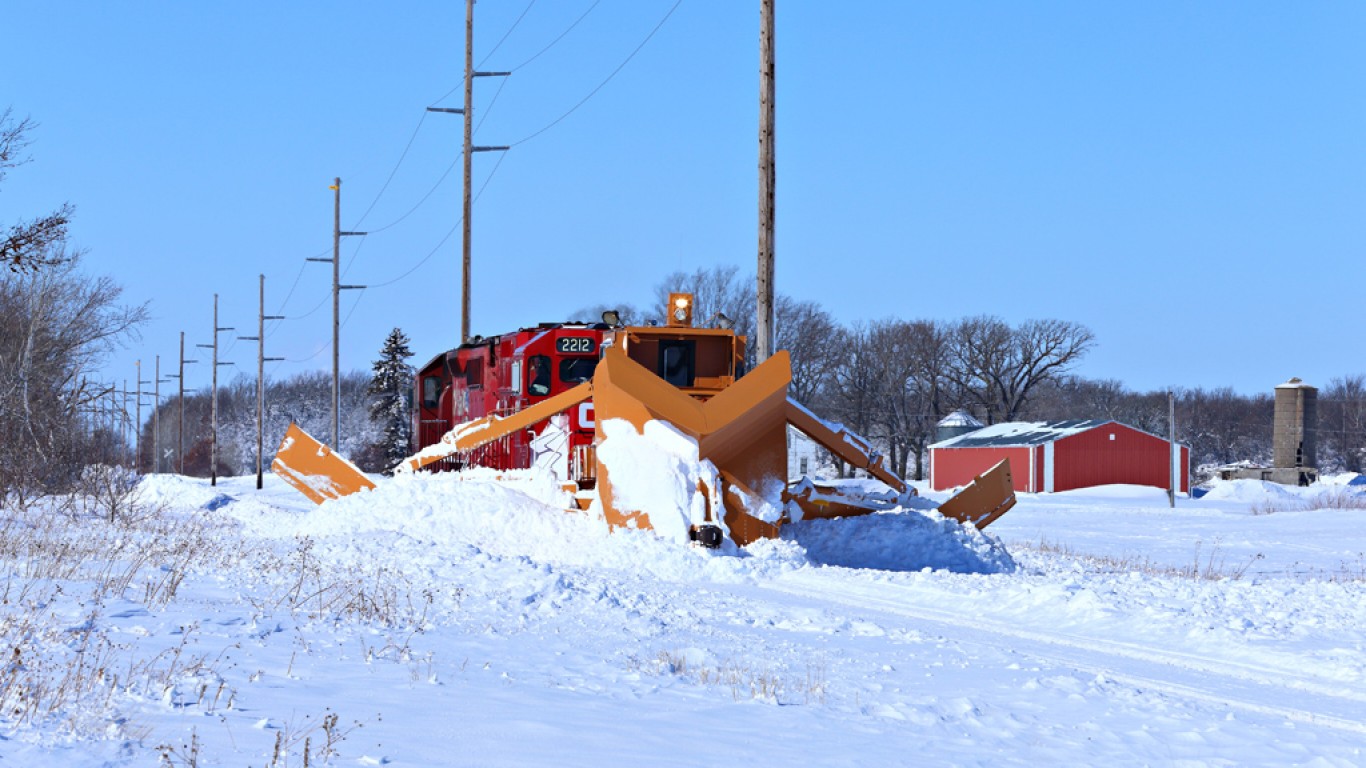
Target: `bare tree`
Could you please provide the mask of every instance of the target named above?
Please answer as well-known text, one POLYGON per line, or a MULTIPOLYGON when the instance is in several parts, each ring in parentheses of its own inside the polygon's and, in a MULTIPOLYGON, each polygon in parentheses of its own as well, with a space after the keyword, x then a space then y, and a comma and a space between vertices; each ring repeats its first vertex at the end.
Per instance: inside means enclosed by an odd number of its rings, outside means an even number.
POLYGON ((800 301, 779 294, 775 305, 776 348, 788 351, 791 361, 792 379, 789 389, 790 396, 803 404, 814 405, 818 396, 828 385, 831 370, 838 355, 837 342, 839 328, 830 315, 815 302, 800 301))
MULTIPOLYGON (((881 403, 880 382, 876 370, 878 353, 872 344, 870 328, 859 324, 839 332, 835 346, 836 351, 829 384, 829 394, 823 414, 845 425, 856 433, 872 439, 871 429, 877 422, 881 403)), ((835 464, 842 475, 844 470, 843 464, 835 459, 835 464)))
POLYGON ((44 259, 53 266, 43 270, 5 273, 0 278, 0 476, 0 486, 35 482, 47 486, 65 482, 89 457, 79 443, 94 428, 85 417, 107 391, 92 382, 95 369, 109 352, 134 335, 146 318, 146 306, 120 306, 121 289, 109 278, 81 274, 79 254, 60 252, 44 259))
POLYGON ((1319 397, 1319 443, 1324 450, 1319 459, 1329 458, 1344 471, 1361 472, 1366 461, 1366 375, 1358 374, 1333 379, 1319 397))
MULTIPOLYGON (((22 220, 10 227, 0 240, 0 263, 4 263, 13 272, 32 270, 55 263, 62 253, 53 246, 65 239, 67 226, 73 210, 70 204, 63 204, 57 211, 29 220, 22 220)), ((36 126, 29 118, 13 119, 11 109, 7 108, 0 115, 0 181, 4 180, 8 170, 26 163, 30 160, 23 152, 31 142, 25 135, 36 126)))
POLYGON ((1244 461, 1265 465, 1273 458, 1271 440, 1274 403, 1271 395, 1241 396, 1228 387, 1209 390, 1200 388, 1177 391, 1176 413, 1178 440, 1190 445, 1192 465, 1196 467, 1227 464, 1244 461))
POLYGON ((961 321, 952 333, 953 363, 949 366, 948 377, 966 401, 979 407, 990 424, 1020 418, 1034 390, 1041 384, 1067 372, 1094 344, 1094 335, 1081 324, 1059 320, 1030 320, 1013 329, 999 318, 980 316, 961 321))
POLYGON ((1127 389, 1120 380, 1112 379, 1088 379, 1068 374, 1043 383, 1034 390, 1027 413, 1028 418, 1042 420, 1085 419, 1107 419, 1120 422, 1155 435, 1166 436, 1168 428, 1166 393, 1162 391, 1140 393, 1127 389))

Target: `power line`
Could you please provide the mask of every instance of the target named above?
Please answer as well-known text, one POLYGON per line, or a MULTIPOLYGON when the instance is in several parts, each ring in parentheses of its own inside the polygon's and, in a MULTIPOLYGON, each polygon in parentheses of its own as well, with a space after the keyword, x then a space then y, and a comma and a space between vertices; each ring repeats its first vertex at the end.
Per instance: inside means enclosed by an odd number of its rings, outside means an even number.
POLYGON ((485 63, 501 46, 518 26, 535 4, 537 0, 531 0, 526 7, 499 41, 485 56, 475 67, 475 69, 481 69, 485 63))
POLYGON ((481 116, 478 123, 474 127, 473 132, 477 134, 482 125, 497 102, 499 96, 508 82, 509 78, 502 78, 498 88, 486 107, 481 110, 481 116))
POLYGON ((638 46, 597 86, 580 101, 559 117, 539 130, 517 141, 512 142, 510 146, 517 146, 535 138, 557 125, 576 111, 591 99, 617 75, 644 47, 667 21, 681 4, 684 0, 677 0, 671 8, 638 46))
POLYGON ((459 161, 452 162, 437 181, 428 191, 412 208, 397 219, 383 226, 369 230, 370 234, 375 234, 391 228, 406 219, 426 202, 444 182, 451 172, 455 168, 459 161))
POLYGON ((599 4, 600 0, 594 0, 587 10, 581 15, 567 28, 547 45, 534 55, 520 64, 510 69, 514 72, 529 64, 534 61, 553 47, 566 36, 599 4))
POLYGON ((370 288, 382 288, 397 283, 410 275, 429 261, 455 233, 461 226, 461 221, 457 222, 431 250, 431 251, 412 267, 397 277, 385 282, 371 284, 370 288))
MULTIPOLYGON (((386 287, 402 280, 411 275, 431 259, 460 227, 462 222, 458 220, 454 226, 443 237, 419 262, 398 276, 385 282, 370 284, 369 288, 377 288, 386 287)), ((482 195, 488 185, 492 180, 507 155, 502 153, 480 187, 474 198, 476 202, 482 195)))
POLYGON ((402 164, 415 140, 418 133, 425 120, 426 112, 423 111, 418 123, 394 167, 373 201, 352 227, 359 226, 374 208, 386 190, 402 164))

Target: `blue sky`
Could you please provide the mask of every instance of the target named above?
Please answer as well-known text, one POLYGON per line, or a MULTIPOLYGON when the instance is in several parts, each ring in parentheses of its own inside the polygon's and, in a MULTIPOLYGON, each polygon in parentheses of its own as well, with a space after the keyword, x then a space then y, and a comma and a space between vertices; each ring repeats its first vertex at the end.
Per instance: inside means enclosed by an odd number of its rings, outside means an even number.
MULTIPOLYGON (((1366 5, 1248 2, 827 3, 780 1, 777 25, 778 89, 777 290, 821 303, 841 322, 996 314, 1011 322, 1056 316, 1088 325, 1099 344, 1076 372, 1140 388, 1231 386, 1243 393, 1264 392, 1293 375, 1324 387, 1333 376, 1363 372, 1360 287, 1366 188, 1366 5)), ((330 267, 303 259, 331 254, 332 177, 343 177, 342 227, 375 233, 343 241, 344 283, 375 286, 343 295, 342 367, 366 369, 392 326, 410 333, 417 363, 454 344, 459 332, 459 171, 455 170, 462 118, 423 112, 428 105, 459 106, 463 59, 463 2, 114 3, 19 0, 6 3, 7 44, 0 51, 0 103, 36 120, 31 165, 13 170, 0 189, 0 223, 75 203, 74 243, 89 250, 88 268, 118 276, 130 301, 150 301, 153 318, 139 342, 111 358, 107 380, 133 379, 133 359, 173 366, 181 329, 190 344, 210 342, 213 293, 220 294, 220 324, 254 334, 258 275, 266 274, 267 312, 289 316, 267 332, 274 376, 330 367, 330 267)), ((510 153, 475 157, 473 332, 487 335, 567 316, 588 304, 643 303, 665 273, 730 263, 752 272, 756 251, 758 3, 685 0, 483 0, 476 8, 475 62, 514 76, 476 84, 476 144, 516 144, 510 153), (562 117, 628 62, 580 108, 562 117)), ((254 373, 255 345, 223 334, 225 358, 254 373)), ((201 387, 210 373, 201 363, 186 382, 201 387)))

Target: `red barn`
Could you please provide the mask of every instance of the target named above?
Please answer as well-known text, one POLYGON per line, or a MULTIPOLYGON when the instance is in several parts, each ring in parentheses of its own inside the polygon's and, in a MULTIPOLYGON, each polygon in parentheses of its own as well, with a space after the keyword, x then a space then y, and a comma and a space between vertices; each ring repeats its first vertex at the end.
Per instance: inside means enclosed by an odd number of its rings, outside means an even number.
MULTIPOLYGON (((1100 420, 1072 420, 1051 422, 1010 422, 990 426, 931 445, 931 487, 937 491, 965 485, 1006 457, 1010 459, 1015 491, 1019 492, 1055 492, 1108 484, 1133 484, 1167 488, 1170 481, 1172 456, 1169 441, 1114 421, 1100 420)), ((1189 448, 1178 445, 1176 476, 1179 492, 1189 492, 1189 448)))

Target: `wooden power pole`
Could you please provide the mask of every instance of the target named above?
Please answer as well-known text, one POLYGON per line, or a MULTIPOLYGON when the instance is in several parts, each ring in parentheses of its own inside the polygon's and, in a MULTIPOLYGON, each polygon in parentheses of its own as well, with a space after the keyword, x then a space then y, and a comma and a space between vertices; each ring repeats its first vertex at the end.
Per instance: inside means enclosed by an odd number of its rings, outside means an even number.
POLYGON ((258 317, 258 335, 237 337, 241 340, 258 340, 257 410, 256 487, 259 491, 263 486, 263 417, 264 403, 264 361, 280 361, 285 358, 264 356, 264 321, 284 319, 284 316, 268 316, 264 314, 264 286, 265 278, 262 273, 259 277, 259 291, 260 297, 258 317))
POLYGON ((180 339, 179 372, 177 376, 179 384, 178 409, 178 445, 177 450, 178 474, 184 475, 184 404, 184 396, 187 391, 184 385, 184 365, 199 362, 185 359, 185 333, 181 330, 180 339))
POLYGON ((450 108, 428 107, 426 111, 464 115, 462 150, 463 179, 462 212, 461 324, 460 337, 462 344, 469 340, 471 323, 472 243, 472 152, 507 151, 510 146, 476 146, 472 144, 473 124, 472 117, 473 79, 477 77, 498 77, 511 75, 510 71, 475 71, 473 65, 474 0, 466 0, 464 105, 462 109, 450 108))
POLYGON ((134 437, 135 449, 134 471, 139 474, 143 473, 141 461, 141 448, 142 444, 141 431, 142 423, 141 419, 142 395, 142 385, 148 382, 141 379, 141 360, 135 361, 137 373, 135 433, 134 437))
POLYGON ((471 191, 472 119, 472 103, 473 63, 472 53, 474 0, 467 0, 464 92, 463 159, 462 249, 461 344, 466 343, 470 337, 471 257, 471 223, 472 201, 471 191))
POLYGON ((758 174, 759 180, 759 220, 757 286, 756 362, 761 363, 774 353, 774 298, 775 248, 774 244, 775 200, 775 149, 774 144, 775 122, 774 0, 760 0, 761 10, 760 55, 760 106, 758 174))
POLYGON ((308 258, 307 261, 328 262, 332 263, 332 302, 333 308, 332 341, 333 374, 332 379, 332 418, 331 445, 334 451, 340 452, 339 423, 340 401, 339 334, 340 325, 339 306, 340 290, 361 289, 366 286, 340 285, 340 238, 346 236, 364 236, 365 232, 341 231, 340 226, 340 190, 342 181, 338 176, 330 187, 334 192, 334 210, 333 255, 330 259, 322 258, 308 258))
POLYGON ((1170 388, 1168 392, 1169 420, 1169 508, 1175 508, 1175 498, 1179 482, 1177 470, 1180 452, 1175 440, 1174 393, 1170 388))
POLYGON ((159 428, 159 386, 162 380, 160 374, 160 356, 156 354, 155 359, 154 400, 152 408, 152 433, 153 438, 152 453, 152 473, 157 475, 160 471, 159 428))
POLYGON ((219 327, 218 322, 218 294, 214 294, 213 325, 214 331, 212 344, 201 344, 196 346, 212 349, 212 362, 211 425, 211 456, 210 463, 211 485, 216 487, 217 471, 217 425, 218 403, 218 377, 217 370, 220 365, 228 365, 232 363, 220 363, 218 359, 218 334, 222 331, 236 330, 230 327, 219 327))

